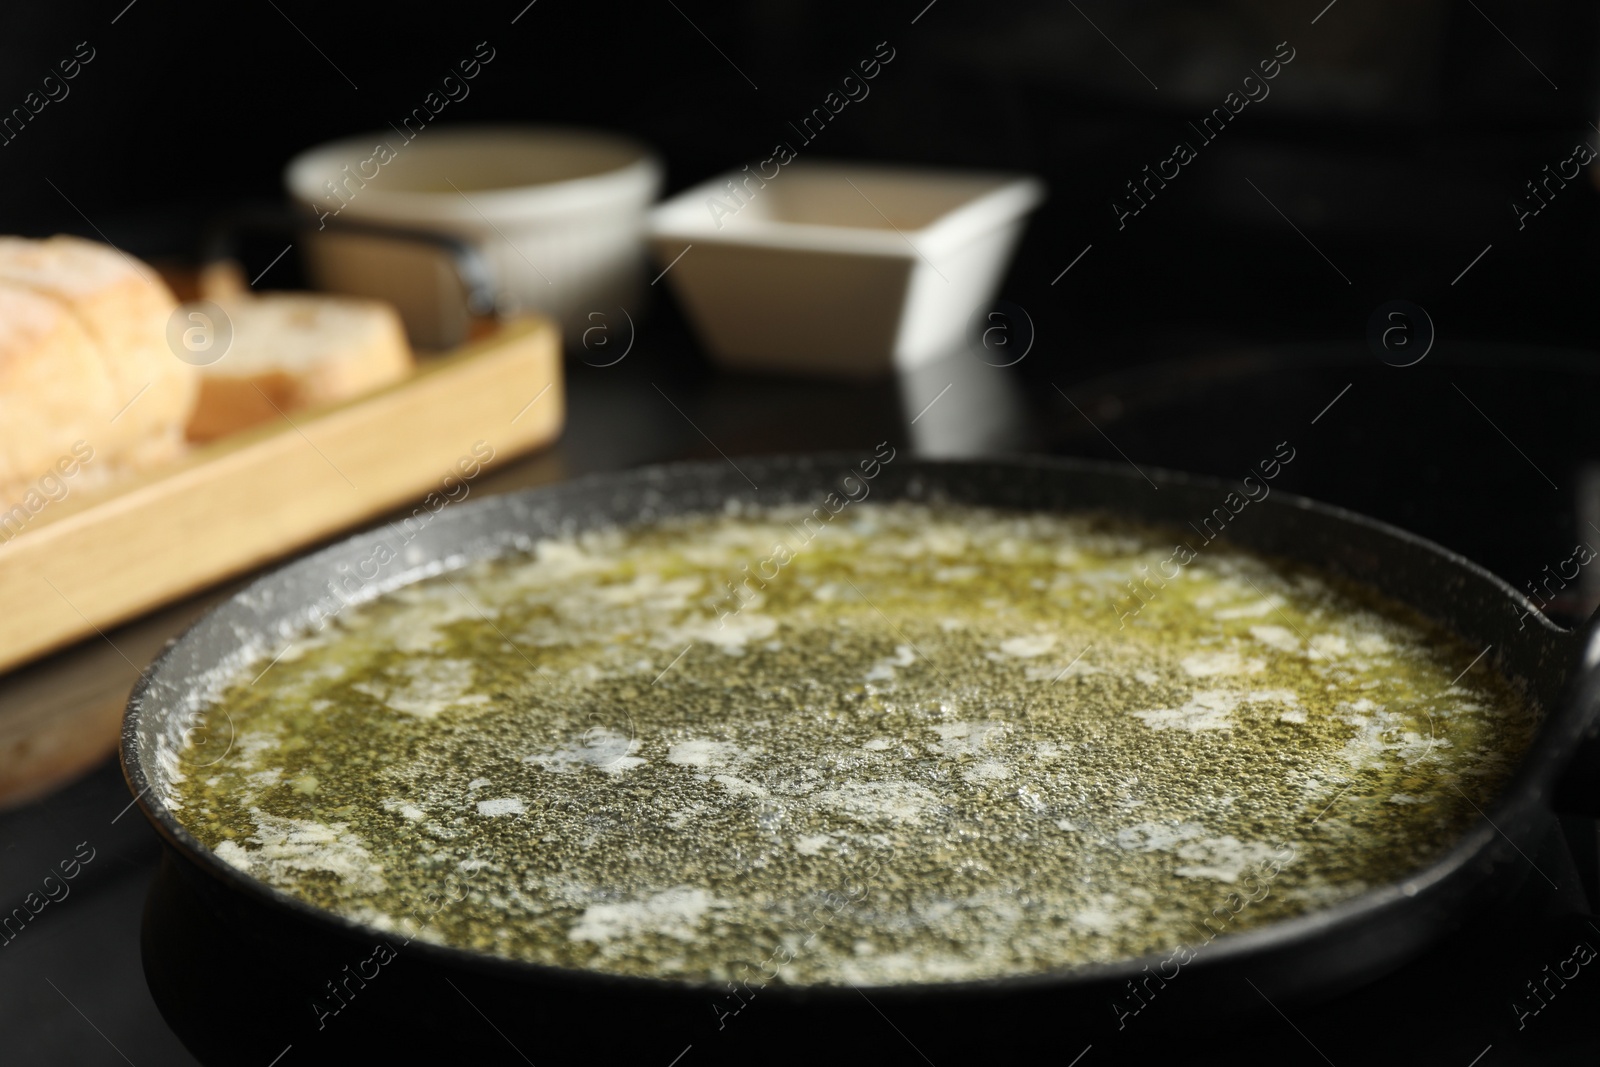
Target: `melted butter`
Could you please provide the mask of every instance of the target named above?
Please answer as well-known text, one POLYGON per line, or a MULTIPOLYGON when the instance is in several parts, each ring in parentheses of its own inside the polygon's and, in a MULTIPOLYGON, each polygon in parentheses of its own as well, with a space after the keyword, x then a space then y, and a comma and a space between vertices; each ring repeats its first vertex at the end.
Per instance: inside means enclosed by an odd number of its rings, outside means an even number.
POLYGON ((351 609, 297 644, 256 684, 257 663, 219 698, 237 741, 222 761, 186 752, 179 817, 223 859, 307 901, 396 933, 541 963, 623 973, 720 980, 783 951, 780 981, 799 983, 925 981, 1021 974, 1134 956, 1183 944, 1235 892, 1254 901, 1231 917, 1229 932, 1321 908, 1411 873, 1451 846, 1506 777, 1537 716, 1486 664, 1455 678, 1478 651, 1374 594, 1213 545, 1171 580, 1142 586, 1142 609, 1124 584, 1173 554, 1164 532, 1105 520, 899 505, 855 505, 817 533, 800 510, 690 518, 542 543, 534 555, 481 564, 351 609))

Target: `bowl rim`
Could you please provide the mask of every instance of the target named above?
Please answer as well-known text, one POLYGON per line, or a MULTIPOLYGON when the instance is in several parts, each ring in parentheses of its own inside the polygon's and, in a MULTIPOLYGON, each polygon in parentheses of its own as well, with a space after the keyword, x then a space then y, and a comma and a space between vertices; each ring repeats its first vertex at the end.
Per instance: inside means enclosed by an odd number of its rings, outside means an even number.
POLYGON ((421 130, 408 139, 383 130, 347 136, 302 149, 285 164, 281 176, 286 193, 295 204, 315 210, 329 199, 317 184, 335 174, 339 165, 370 156, 380 143, 401 156, 414 141, 422 152, 449 152, 454 146, 519 142, 524 145, 590 145, 617 150, 624 160, 617 165, 573 177, 496 188, 459 191, 390 190, 374 183, 343 203, 354 217, 421 223, 470 224, 473 229, 491 229, 495 221, 515 223, 608 209, 636 202, 641 210, 658 196, 665 172, 657 153, 644 142, 628 135, 588 127, 507 123, 466 123, 421 130))
POLYGON ((647 219, 647 235, 656 243, 675 247, 677 242, 705 242, 729 246, 826 252, 910 260, 948 257, 979 237, 1015 222, 1040 206, 1046 198, 1046 184, 1037 176, 1016 172, 901 166, 808 158, 785 165, 784 170, 816 175, 870 176, 930 184, 942 182, 976 182, 988 184, 916 229, 903 230, 886 221, 887 228, 854 226, 753 217, 726 228, 699 206, 722 193, 726 183, 746 177, 741 169, 729 169, 676 194, 652 208, 647 219))

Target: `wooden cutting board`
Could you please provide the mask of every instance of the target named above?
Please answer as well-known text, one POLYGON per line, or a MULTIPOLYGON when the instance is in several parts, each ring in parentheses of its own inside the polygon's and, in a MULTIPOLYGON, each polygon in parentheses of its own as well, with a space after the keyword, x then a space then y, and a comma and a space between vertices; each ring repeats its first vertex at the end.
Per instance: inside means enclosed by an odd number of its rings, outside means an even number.
MULTIPOLYGON (((293 415, 191 451, 184 459, 157 471, 49 505, 0 550, 0 671, 8 670, 249 570, 432 492, 459 494, 463 468, 489 467, 554 440, 564 419, 560 334, 546 319, 529 317, 508 322, 490 336, 441 358, 425 361, 410 378, 348 403, 293 415)), ((49 745, 10 744, 0 751, 0 799, 39 784, 27 765, 50 749, 49 775, 76 761, 49 745)), ((97 723, 72 751, 108 751, 116 739, 115 723, 97 723)))

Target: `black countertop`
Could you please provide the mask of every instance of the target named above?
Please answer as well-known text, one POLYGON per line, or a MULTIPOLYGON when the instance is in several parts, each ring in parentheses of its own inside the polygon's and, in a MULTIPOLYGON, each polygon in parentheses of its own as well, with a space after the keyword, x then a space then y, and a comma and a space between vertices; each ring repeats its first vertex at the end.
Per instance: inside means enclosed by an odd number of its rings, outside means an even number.
MULTIPOLYGON (((1407 379, 1357 346, 1223 352, 1085 381, 999 370, 966 356, 893 380, 855 384, 732 376, 709 370, 669 319, 615 367, 599 368, 568 360, 569 427, 558 445, 485 476, 482 491, 499 492, 650 462, 767 452, 870 448, 882 439, 930 455, 1041 449, 1149 465, 1234 474, 1286 436, 1309 456, 1293 489, 1373 512, 1464 550, 1520 587, 1590 520, 1585 462, 1600 455, 1581 410, 1596 380, 1582 357, 1485 349, 1441 350, 1407 379)), ((1532 1005, 1525 984, 1570 957, 1577 941, 1600 947, 1600 923, 1592 916, 1595 826, 1575 822, 1530 860, 1558 889, 1531 875, 1518 895, 1393 976, 1325 1003, 1266 1010, 1224 1033, 1174 1026, 1153 1003, 1147 1020, 1131 1020, 1125 1044, 1088 1050, 1082 1064, 1178 1054, 1198 1063, 1269 1055, 1287 1062, 1426 1062, 1496 1064, 1596 1061, 1600 977, 1585 967, 1539 1014, 1520 1017, 1512 1004, 1532 1005)), ((160 865, 160 843, 130 802, 116 763, 111 761, 52 795, 0 815, 0 904, 19 907, 63 861, 80 861, 68 890, 0 949, 0 1059, 9 1064, 186 1064, 196 1062, 155 1005, 141 954, 141 930, 158 939, 171 925, 171 900, 153 899, 154 925, 142 917, 160 865)), ((249 964, 210 946, 208 987, 246 998, 249 964)), ((268 1064, 283 1048, 236 1048, 226 1061, 268 1064)), ((320 1062, 317 1048, 290 1048, 281 1063, 320 1062)), ((936 1034, 907 1040, 927 1054, 941 1067, 936 1034)), ((1583 611, 1589 602, 1576 587, 1554 610, 1583 611)), ((1056 1052, 1066 1064, 1084 1048, 1065 1033, 1056 1052)))

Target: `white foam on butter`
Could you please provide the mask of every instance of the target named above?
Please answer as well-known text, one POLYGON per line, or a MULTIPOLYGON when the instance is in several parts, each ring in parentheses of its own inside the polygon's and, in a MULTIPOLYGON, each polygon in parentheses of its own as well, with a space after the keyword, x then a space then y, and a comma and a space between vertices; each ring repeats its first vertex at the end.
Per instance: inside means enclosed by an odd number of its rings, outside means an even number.
POLYGON ((896 549, 898 554, 907 558, 928 555, 940 557, 957 557, 965 554, 969 543, 969 534, 954 525, 940 523, 929 526, 915 535, 905 539, 896 549))
POLYGON ((1354 640, 1355 647, 1357 651, 1365 655, 1386 655, 1394 652, 1395 646, 1383 636, 1373 633, 1363 633, 1354 640))
POLYGON ((999 651, 1005 655, 1017 658, 1033 658, 1047 653, 1057 645, 1058 639, 1054 633, 1039 633, 1012 637, 999 642, 999 651))
POLYGON ((1082 677, 1098 674, 1106 673, 1105 669, 1089 664, 1085 656, 1081 655, 1063 667, 1058 667, 1054 661, 1028 666, 1024 669, 1024 676, 1030 681, 1040 681, 1054 684, 1067 678, 1082 677))
POLYGON ((1236 607, 1221 609, 1213 612, 1213 618, 1220 621, 1225 621, 1265 616, 1274 610, 1274 604, 1268 600, 1260 601, 1236 607))
POLYGON ((1148 821, 1135 824, 1118 831, 1115 838, 1118 847, 1130 851, 1146 852, 1168 850, 1181 843, 1204 835, 1206 829, 1198 822, 1169 820, 1161 822, 1148 821))
POLYGON ((576 577, 601 573, 610 569, 612 562, 602 556, 592 556, 573 541, 549 539, 538 542, 535 551, 537 564, 527 569, 530 575, 549 581, 559 581, 576 577))
POLYGON ((347 823, 324 824, 316 821, 278 817, 252 807, 249 812, 257 830, 242 844, 232 840, 222 841, 214 851, 216 855, 237 868, 273 885, 294 884, 300 873, 313 871, 331 873, 352 889, 363 892, 377 892, 385 887, 381 866, 372 856, 359 836, 350 830, 347 823))
POLYGON ((408 820, 416 821, 425 818, 426 812, 415 804, 398 797, 387 797, 382 800, 381 805, 385 811, 401 815, 408 820))
POLYGON ((968 565, 958 565, 938 568, 932 571, 931 575, 936 582, 947 583, 970 581, 978 577, 982 572, 979 567, 968 565))
POLYGON ((866 674, 865 681, 893 681, 897 675, 897 669, 914 665, 916 661, 916 654, 912 646, 903 644, 896 646, 896 651, 893 656, 878 661, 866 674))
POLYGON ((486 694, 472 691, 475 686, 474 667, 471 661, 463 659, 436 659, 429 657, 417 657, 407 661, 403 668, 405 680, 401 685, 386 685, 375 682, 359 683, 350 687, 374 697, 391 709, 421 718, 433 718, 445 710, 482 706, 491 702, 486 694))
POLYGON ((1240 694, 1223 690, 1205 690, 1194 693, 1184 704, 1177 707, 1135 711, 1130 713, 1154 730, 1181 729, 1195 732, 1233 729, 1231 714, 1238 706, 1244 697, 1240 694))
POLYGON ((255 765, 261 756, 270 752, 275 754, 282 740, 276 731, 262 730, 239 732, 234 739, 233 753, 238 757, 242 765, 247 767, 255 765))
POLYGON ((733 795, 764 797, 768 795, 768 791, 762 786, 749 780, 730 774, 715 774, 712 779, 725 787, 733 795))
POLYGON ((825 807, 863 822, 899 822, 918 823, 941 804, 938 795, 925 786, 908 781, 883 780, 849 782, 814 794, 815 801, 825 807))
POLYGON ((950 758, 976 757, 981 755, 989 743, 1005 733, 1009 728, 1008 723, 984 720, 980 721, 961 721, 933 724, 930 728, 941 737, 941 741, 933 745, 934 750, 950 758))
POLYGON ((643 605, 653 610, 669 611, 687 609, 691 598, 705 586, 699 577, 690 576, 664 581, 658 573, 646 572, 635 576, 632 581, 601 586, 592 593, 599 602, 609 606, 643 605))
POLYGON ((470 600, 460 592, 458 586, 421 584, 396 590, 391 596, 404 606, 376 623, 371 637, 377 644, 410 653, 423 653, 438 649, 443 639, 443 628, 456 621, 496 615, 495 611, 470 600))
MULTIPOLYGON (((662 644, 678 648, 691 641, 707 644, 729 654, 742 654, 750 643, 763 641, 773 636, 778 630, 777 620, 752 608, 724 615, 719 619, 706 618, 691 622, 668 631, 662 644)), ((759 607, 759 600, 751 600, 751 604, 759 607)))
POLYGON ((513 796, 483 800, 477 802, 476 807, 479 814, 486 816, 497 816, 511 814, 523 814, 526 810, 524 802, 520 797, 513 796))
POLYGON ((1387 710, 1385 706, 1364 698, 1339 705, 1344 721, 1355 728, 1355 732, 1346 742, 1339 754, 1355 769, 1386 766, 1386 754, 1392 753, 1408 764, 1434 756, 1435 752, 1452 747, 1449 740, 1408 728, 1414 720, 1405 715, 1387 710))
POLYGON ((817 835, 803 835, 797 838, 794 843, 794 849, 802 855, 813 856, 821 855, 830 846, 834 844, 834 838, 832 834, 821 834, 817 835))
POLYGON ((904 951, 902 952, 860 955, 839 960, 834 965, 842 981, 849 985, 890 985, 971 978, 975 962, 963 956, 904 951))
POLYGON ((1310 647, 1313 658, 1340 658, 1350 655, 1350 643, 1345 637, 1334 634, 1317 634, 1310 639, 1310 647))
POLYGON ((1247 870, 1263 865, 1279 853, 1267 844, 1243 842, 1230 835, 1188 841, 1176 849, 1177 856, 1187 862, 1175 868, 1174 873, 1184 877, 1210 879, 1232 884, 1247 870))
POLYGON ((1180 659, 1180 664, 1186 673, 1195 677, 1206 677, 1257 673, 1266 666, 1261 660, 1244 658, 1238 651, 1229 650, 1207 650, 1193 653, 1180 659))
POLYGON ((621 940, 629 941, 652 934, 688 942, 698 937, 700 924, 707 914, 725 905, 703 889, 684 886, 670 889, 640 900, 590 905, 569 931, 570 940, 605 944, 621 940))
POLYGON ((1296 634, 1286 627, 1275 625, 1258 625, 1249 627, 1249 632, 1254 639, 1276 650, 1293 653, 1301 651, 1301 642, 1296 634))
POLYGON ((553 773, 570 773, 585 766, 611 774, 623 773, 645 763, 645 758, 633 755, 640 747, 639 741, 614 730, 596 727, 590 729, 580 738, 547 752, 536 753, 523 757, 523 762, 533 764, 553 773))
POLYGON ((727 767, 737 762, 744 752, 738 745, 724 741, 693 739, 672 744, 665 761, 674 765, 700 768, 727 767))
POLYGON ((1072 913, 1069 919, 1071 925, 1082 931, 1093 935, 1104 936, 1112 935, 1131 922, 1137 921, 1141 910, 1130 905, 1113 894, 1103 893, 1094 902, 1072 913))

